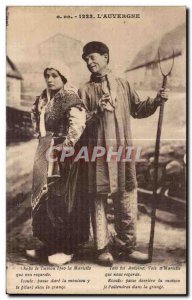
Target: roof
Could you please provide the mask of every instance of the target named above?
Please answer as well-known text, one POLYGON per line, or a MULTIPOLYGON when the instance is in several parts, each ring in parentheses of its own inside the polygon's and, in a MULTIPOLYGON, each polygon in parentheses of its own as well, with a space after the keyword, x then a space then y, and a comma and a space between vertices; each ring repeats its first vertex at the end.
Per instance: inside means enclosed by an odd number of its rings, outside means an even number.
POLYGON ((52 43, 52 41, 56 39, 60 39, 61 41, 61 39, 65 42, 67 41, 65 40, 73 41, 81 45, 82 45, 82 42, 81 41, 66 35, 59 33, 56 34, 48 38, 39 44, 39 46, 40 46, 46 43, 52 43))
POLYGON ((175 57, 181 55, 183 51, 184 47, 186 33, 186 29, 185 24, 182 24, 171 31, 163 35, 160 39, 154 40, 151 42, 145 47, 140 50, 129 67, 127 68, 125 72, 127 72, 158 62, 159 60, 158 53, 158 49, 160 49, 160 51, 161 61, 166 60, 172 57, 173 57, 173 49, 174 51, 174 55, 175 57))
POLYGON ((18 70, 15 64, 11 61, 9 57, 7 55, 6 59, 7 65, 6 67, 7 71, 6 69, 6 74, 9 78, 10 77, 22 80, 23 79, 21 74, 18 70))

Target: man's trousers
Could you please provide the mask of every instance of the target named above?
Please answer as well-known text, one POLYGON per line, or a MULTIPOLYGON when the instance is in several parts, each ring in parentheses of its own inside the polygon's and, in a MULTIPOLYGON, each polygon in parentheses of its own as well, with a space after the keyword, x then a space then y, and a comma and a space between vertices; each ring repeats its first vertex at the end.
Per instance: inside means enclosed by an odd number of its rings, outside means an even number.
MULTIPOLYGON (((114 220, 115 230, 117 234, 115 238, 115 243, 117 247, 123 250, 130 252, 134 250, 136 243, 136 233, 137 211, 137 190, 135 189, 130 192, 126 191, 122 193, 118 193, 112 196, 114 208, 114 220)), ((93 231, 95 244, 97 250, 101 250, 108 246, 109 242, 109 237, 107 219, 107 194, 98 194, 91 197, 91 211, 93 231)))

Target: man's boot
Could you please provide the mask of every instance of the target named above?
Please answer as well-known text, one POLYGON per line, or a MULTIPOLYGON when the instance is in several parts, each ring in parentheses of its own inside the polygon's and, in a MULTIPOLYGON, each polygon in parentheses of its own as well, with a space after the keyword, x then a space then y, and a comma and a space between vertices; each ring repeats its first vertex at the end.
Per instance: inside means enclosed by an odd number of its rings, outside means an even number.
POLYGON ((148 254, 143 253, 139 251, 134 250, 134 251, 127 255, 126 253, 125 256, 125 257, 127 261, 140 264, 144 264, 149 262, 148 254))
POLYGON ((109 251, 108 247, 105 247, 104 249, 97 251, 97 262, 99 265, 106 266, 112 266, 113 264, 113 257, 111 253, 109 251))
POLYGON ((115 257, 118 261, 119 259, 122 261, 127 261, 140 264, 148 263, 149 261, 148 254, 135 250, 135 246, 129 246, 124 242, 116 236, 115 235, 114 240, 113 249, 115 257))

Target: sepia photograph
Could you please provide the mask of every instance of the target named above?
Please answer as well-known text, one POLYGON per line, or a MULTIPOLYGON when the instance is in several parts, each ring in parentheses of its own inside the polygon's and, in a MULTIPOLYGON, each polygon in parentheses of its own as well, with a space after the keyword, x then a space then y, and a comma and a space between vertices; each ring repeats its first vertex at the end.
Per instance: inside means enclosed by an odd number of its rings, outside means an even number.
POLYGON ((187 153, 187 90, 186 86, 187 34, 187 9, 183 6, 31 6, 6 6, 6 223, 6 294, 115 295, 187 295, 187 290, 187 153))

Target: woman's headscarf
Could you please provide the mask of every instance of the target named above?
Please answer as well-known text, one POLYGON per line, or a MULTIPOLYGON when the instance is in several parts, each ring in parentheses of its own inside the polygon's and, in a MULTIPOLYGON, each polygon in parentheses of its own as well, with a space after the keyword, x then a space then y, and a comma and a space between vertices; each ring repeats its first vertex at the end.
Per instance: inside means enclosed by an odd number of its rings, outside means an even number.
POLYGON ((62 62, 57 60, 55 60, 51 62, 45 67, 44 72, 45 74, 46 69, 53 69, 59 72, 60 75, 65 78, 66 82, 64 85, 64 89, 68 91, 72 91, 77 93, 77 88, 71 84, 70 73, 69 67, 62 62))

